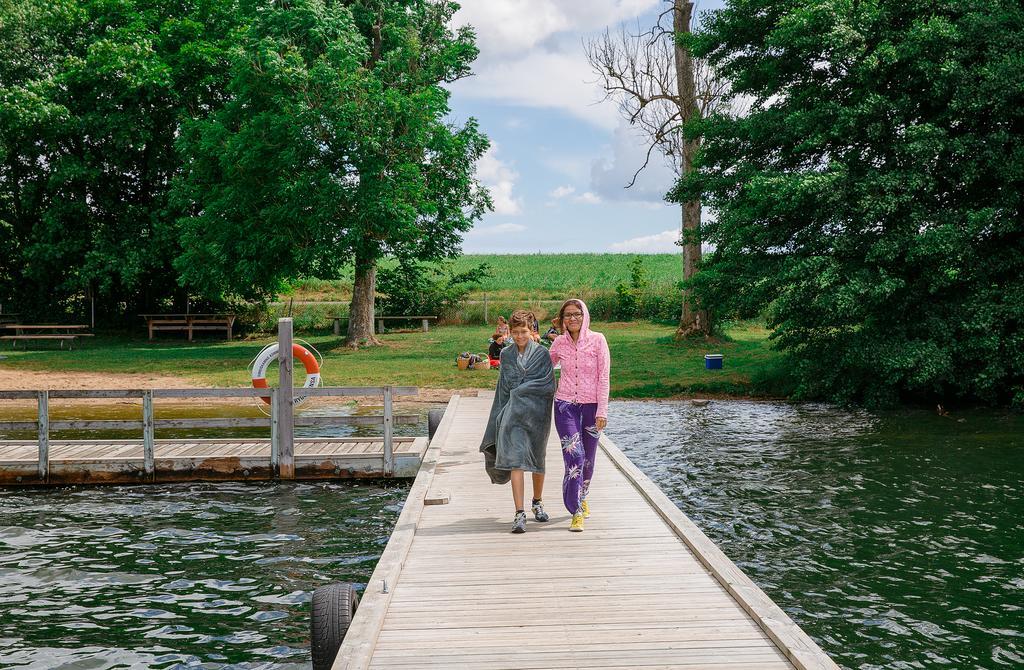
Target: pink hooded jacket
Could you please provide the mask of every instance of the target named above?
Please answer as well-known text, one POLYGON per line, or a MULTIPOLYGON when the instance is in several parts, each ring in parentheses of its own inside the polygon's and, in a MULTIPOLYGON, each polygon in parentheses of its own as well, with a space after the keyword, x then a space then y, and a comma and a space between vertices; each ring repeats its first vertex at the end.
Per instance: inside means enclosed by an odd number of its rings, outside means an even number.
POLYGON ((562 364, 556 399, 581 403, 598 403, 596 416, 607 418, 610 378, 610 353, 605 337, 601 333, 590 330, 590 317, 588 308, 582 300, 573 299, 582 306, 583 318, 582 326, 577 343, 573 341, 567 330, 553 341, 549 353, 553 364, 562 364))

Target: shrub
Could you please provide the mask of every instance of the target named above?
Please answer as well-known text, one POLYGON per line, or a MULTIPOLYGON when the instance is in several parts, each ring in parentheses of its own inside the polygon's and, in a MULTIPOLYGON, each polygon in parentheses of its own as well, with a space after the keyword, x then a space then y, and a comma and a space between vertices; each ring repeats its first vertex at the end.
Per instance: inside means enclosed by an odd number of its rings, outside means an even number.
POLYGON ((408 263, 392 268, 383 267, 378 270, 376 308, 379 314, 402 315, 435 315, 441 318, 447 317, 457 310, 472 289, 478 286, 481 280, 490 276, 490 266, 485 263, 463 272, 455 272, 450 264, 439 264, 435 265, 408 263))

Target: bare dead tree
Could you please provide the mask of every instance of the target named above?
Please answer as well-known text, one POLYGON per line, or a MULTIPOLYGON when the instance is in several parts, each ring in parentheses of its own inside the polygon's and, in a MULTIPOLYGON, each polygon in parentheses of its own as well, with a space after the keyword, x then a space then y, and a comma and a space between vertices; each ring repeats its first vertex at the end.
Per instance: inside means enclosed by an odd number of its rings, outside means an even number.
MULTIPOLYGON (((623 117, 647 138, 648 146, 644 162, 636 171, 626 188, 632 187, 640 173, 649 165, 653 154, 659 153, 678 178, 690 173, 700 139, 686 137, 682 129, 690 120, 721 112, 740 113, 730 98, 730 84, 704 61, 691 58, 687 49, 679 44, 675 35, 692 32, 694 2, 683 0, 667 0, 671 6, 661 13, 652 27, 631 32, 622 27, 616 32, 609 31, 584 43, 585 52, 608 101, 616 102, 623 117), (663 25, 671 18, 671 28, 663 25)), ((683 278, 690 279, 697 271, 701 254, 701 201, 684 202, 681 207, 681 238, 679 243, 683 251, 683 278)), ((685 291, 677 336, 684 337, 695 333, 710 334, 710 323, 707 314, 693 309, 689 294, 685 291)))

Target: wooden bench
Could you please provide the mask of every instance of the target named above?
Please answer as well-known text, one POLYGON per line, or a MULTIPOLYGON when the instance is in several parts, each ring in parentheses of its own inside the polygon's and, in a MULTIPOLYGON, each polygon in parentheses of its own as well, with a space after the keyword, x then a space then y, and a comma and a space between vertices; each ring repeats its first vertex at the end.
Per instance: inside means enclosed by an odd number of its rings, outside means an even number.
POLYGON ((0 340, 10 340, 14 348, 18 340, 58 340, 62 349, 65 341, 69 343, 69 350, 72 349, 72 342, 81 335, 65 334, 63 335, 6 335, 0 336, 0 340))
POLYGON ((8 324, 0 326, 3 330, 14 331, 14 335, 0 335, 1 340, 8 340, 12 342, 12 347, 16 346, 17 341, 48 340, 58 340, 62 349, 65 341, 69 343, 69 351, 74 340, 81 337, 92 337, 92 333, 83 332, 90 327, 85 325, 49 324, 8 324))
MULTIPOLYGON (((429 332, 429 325, 431 320, 436 320, 438 316, 376 316, 377 326, 376 333, 382 333, 384 330, 384 320, 420 320, 422 325, 422 332, 429 332)), ((341 335, 341 321, 350 319, 349 316, 329 316, 327 317, 333 319, 333 334, 337 336, 341 335)))
POLYGON ((149 340, 153 340, 156 331, 186 331, 188 335, 188 342, 193 341, 193 331, 203 331, 222 330, 226 331, 226 340, 232 340, 233 325, 237 315, 231 314, 139 314, 147 323, 149 340))

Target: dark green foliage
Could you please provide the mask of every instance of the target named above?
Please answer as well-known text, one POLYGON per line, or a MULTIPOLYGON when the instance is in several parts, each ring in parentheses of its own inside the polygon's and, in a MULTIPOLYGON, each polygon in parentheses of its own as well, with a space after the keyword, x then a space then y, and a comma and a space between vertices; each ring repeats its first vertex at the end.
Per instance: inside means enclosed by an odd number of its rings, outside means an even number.
POLYGON ((1024 7, 1017 0, 869 2, 822 0, 731 0, 724 11, 709 16, 693 48, 734 82, 734 91, 755 100, 745 118, 712 117, 692 128, 705 139, 697 173, 673 193, 679 201, 701 194, 718 215, 705 229, 706 239, 716 246, 693 283, 702 306, 715 308, 720 316, 750 316, 766 312, 776 345, 790 354, 799 396, 887 404, 904 397, 979 399, 990 403, 1024 402, 1024 123, 1024 7))
POLYGON ((264 300, 276 292, 286 280, 302 276, 334 277, 357 254, 435 260, 457 253, 460 236, 489 205, 487 194, 473 179, 475 161, 488 147, 474 120, 458 126, 447 122, 449 94, 442 85, 466 75, 476 52, 472 30, 448 28, 457 5, 445 0, 301 0, 269 3, 197 0, 0 0, 0 269, 0 302, 5 308, 56 320, 81 311, 81 299, 93 292, 101 320, 157 309, 184 309, 189 294, 216 305, 228 299, 264 300))
POLYGON ((101 315, 125 308, 137 310, 174 294, 178 279, 170 263, 180 249, 167 199, 170 180, 179 168, 173 142, 182 122, 218 106, 224 95, 227 67, 223 54, 239 12, 232 2, 145 0, 0 0, 0 191, 0 300, 25 312, 59 316, 91 288, 101 315))
POLYGON ((377 309, 380 314, 391 315, 422 315, 448 317, 460 306, 470 292, 479 286, 481 280, 491 276, 490 266, 483 264, 463 272, 455 272, 449 264, 434 264, 404 263, 396 267, 380 268, 377 277, 377 309))
POLYGON ((231 100, 208 117, 186 124, 178 144, 185 162, 185 170, 175 183, 175 204, 188 214, 180 223, 185 249, 175 263, 185 281, 201 294, 211 296, 231 295, 261 301, 277 293, 285 279, 298 276, 330 276, 345 259, 335 255, 335 247, 348 231, 350 181, 357 177, 348 157, 357 129, 360 62, 368 56, 350 12, 342 7, 329 8, 317 1, 298 1, 286 9, 275 6, 264 8, 231 50, 231 100))
POLYGON ((460 127, 446 122, 449 92, 440 85, 463 76, 476 53, 471 30, 463 29, 453 35, 446 25, 455 5, 435 0, 364 0, 346 3, 299 0, 261 10, 232 53, 231 101, 220 111, 187 126, 178 145, 186 161, 186 173, 175 183, 178 205, 191 208, 181 221, 186 249, 176 264, 187 282, 205 295, 231 294, 260 301, 280 290, 286 280, 300 276, 334 277, 356 258, 374 260, 387 254, 402 259, 438 260, 457 253, 461 234, 484 212, 489 200, 473 179, 474 164, 488 146, 473 120, 460 127))

